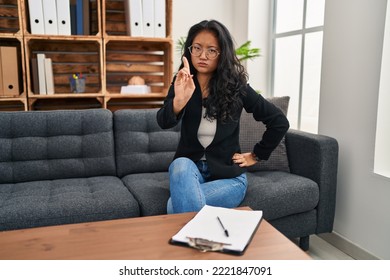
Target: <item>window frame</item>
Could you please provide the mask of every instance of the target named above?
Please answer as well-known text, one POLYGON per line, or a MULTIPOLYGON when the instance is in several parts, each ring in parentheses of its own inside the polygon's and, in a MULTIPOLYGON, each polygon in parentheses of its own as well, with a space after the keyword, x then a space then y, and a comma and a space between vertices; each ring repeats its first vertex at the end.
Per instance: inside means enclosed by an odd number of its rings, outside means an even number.
POLYGON ((272 96, 275 96, 275 76, 276 44, 276 40, 280 38, 284 38, 292 36, 301 35, 301 48, 300 55, 301 53, 300 66, 299 81, 298 104, 298 108, 297 129, 300 130, 301 129, 302 117, 303 88, 305 59, 305 51, 306 35, 317 32, 324 32, 324 25, 306 28, 307 2, 307 0, 303 0, 302 28, 296 30, 279 33, 276 33, 276 29, 277 9, 278 0, 271 0, 271 38, 271 75, 270 88, 272 96))

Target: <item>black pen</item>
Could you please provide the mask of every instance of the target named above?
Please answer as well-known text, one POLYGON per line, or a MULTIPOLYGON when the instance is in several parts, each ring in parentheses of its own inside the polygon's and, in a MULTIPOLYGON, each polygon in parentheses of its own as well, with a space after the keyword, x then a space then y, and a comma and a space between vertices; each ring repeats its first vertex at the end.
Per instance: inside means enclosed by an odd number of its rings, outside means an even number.
POLYGON ((221 226, 224 231, 226 236, 229 237, 229 233, 228 232, 226 228, 225 230, 224 224, 223 226, 222 222, 218 216, 217 217, 217 218, 221 226))

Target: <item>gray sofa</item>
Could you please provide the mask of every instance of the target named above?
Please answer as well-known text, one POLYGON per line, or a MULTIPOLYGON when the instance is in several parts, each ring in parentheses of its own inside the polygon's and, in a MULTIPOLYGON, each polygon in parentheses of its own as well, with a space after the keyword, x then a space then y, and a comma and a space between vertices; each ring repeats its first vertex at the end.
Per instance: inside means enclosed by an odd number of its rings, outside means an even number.
MULTIPOLYGON (((171 161, 179 139, 179 127, 168 130, 161 130, 156 123, 156 109, 120 110, 113 113, 104 109, 90 109, 88 110, 12 112, 0 112, 0 231, 72 223, 166 214, 166 203, 169 197, 168 166, 171 161)), ((253 209, 263 210, 266 219, 289 238, 300 238, 300 244, 303 249, 308 249, 310 234, 331 232, 333 225, 335 202, 338 147, 335 139, 328 137, 290 130, 283 141, 289 170, 282 171, 272 167, 265 170, 251 170, 248 174, 249 185, 247 194, 242 204, 253 209)), ((242 123, 242 131, 246 131, 245 123, 242 123)), ((243 122, 249 121, 243 117, 243 122)))

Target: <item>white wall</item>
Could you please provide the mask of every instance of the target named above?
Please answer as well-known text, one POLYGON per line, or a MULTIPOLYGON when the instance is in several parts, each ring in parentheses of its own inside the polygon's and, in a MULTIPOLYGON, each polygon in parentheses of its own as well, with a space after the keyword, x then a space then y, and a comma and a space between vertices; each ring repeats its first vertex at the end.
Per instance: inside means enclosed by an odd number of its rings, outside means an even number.
MULTIPOLYGON (((191 26, 203 20, 215 19, 221 22, 229 29, 234 37, 233 28, 234 24, 233 17, 239 17, 239 14, 233 16, 234 12, 234 0, 199 0, 195 1, 181 0, 173 0, 173 12, 172 37, 176 47, 177 40, 181 37, 186 37, 191 26)), ((176 72, 180 64, 180 54, 175 51, 174 62, 174 71, 176 72)))
MULTIPOLYGON (((271 33, 271 9, 269 0, 248 0, 248 29, 247 40, 251 40, 251 47, 261 48, 261 57, 252 60, 248 60, 246 64, 249 75, 249 81, 252 87, 257 90, 260 90, 263 95, 270 96, 271 94, 270 90, 271 86, 271 77, 269 74, 271 70, 271 43, 270 39, 271 33)), ((241 2, 240 0, 235 2, 241 2)))
POLYGON ((375 142, 375 134, 384 28, 387 0, 327 0, 325 14, 323 60, 320 107, 319 133, 333 136, 338 140, 340 149, 339 154, 338 185, 334 231, 379 258, 390 259, 390 244, 389 240, 390 232, 390 179, 373 174, 375 142))
MULTIPOLYGON (((191 26, 203 20, 215 19, 223 23, 229 30, 233 37, 237 47, 246 42, 248 39, 252 41, 251 47, 261 48, 262 57, 251 60, 247 62, 247 68, 249 75, 249 82, 256 90, 260 90, 264 95, 268 95, 268 75, 266 74, 270 66, 270 62, 268 58, 269 50, 268 32, 269 28, 269 0, 198 0, 193 2, 186 0, 173 0, 173 18, 172 35, 175 46, 178 38, 187 36, 188 31, 191 26)), ((175 51, 174 62, 174 70, 176 72, 180 64, 180 54, 175 51)))

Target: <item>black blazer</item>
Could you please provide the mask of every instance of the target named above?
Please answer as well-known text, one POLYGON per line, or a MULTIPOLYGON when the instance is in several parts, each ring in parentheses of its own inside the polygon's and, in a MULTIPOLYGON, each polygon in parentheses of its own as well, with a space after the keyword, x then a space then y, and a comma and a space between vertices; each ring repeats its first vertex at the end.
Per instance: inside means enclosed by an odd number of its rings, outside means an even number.
MULTIPOLYGON (((171 128, 177 125, 181 122, 181 137, 174 158, 183 157, 189 158, 196 162, 205 155, 210 171, 211 179, 231 178, 236 177, 246 171, 246 168, 242 168, 232 162, 232 157, 234 153, 241 153, 239 142, 239 121, 234 121, 230 120, 223 123, 217 120, 217 128, 215 136, 211 144, 205 150, 198 140, 197 134, 202 115, 202 94, 198 83, 195 77, 194 78, 196 87, 195 91, 185 107, 177 117, 173 111, 174 85, 171 85, 163 106, 157 113, 157 121, 160 127, 164 129, 171 128)), ((253 151, 242 151, 245 152, 254 152, 260 160, 267 160, 272 152, 280 142, 290 126, 287 119, 280 109, 265 99, 247 84, 246 91, 246 95, 242 96, 243 106, 248 113, 253 113, 254 118, 258 121, 262 121, 267 128, 263 136, 255 146, 253 151)), ((241 115, 242 109, 237 114, 241 115)))

